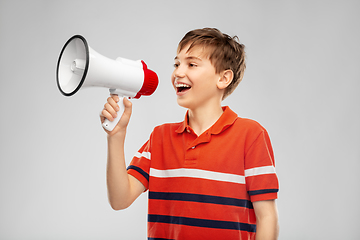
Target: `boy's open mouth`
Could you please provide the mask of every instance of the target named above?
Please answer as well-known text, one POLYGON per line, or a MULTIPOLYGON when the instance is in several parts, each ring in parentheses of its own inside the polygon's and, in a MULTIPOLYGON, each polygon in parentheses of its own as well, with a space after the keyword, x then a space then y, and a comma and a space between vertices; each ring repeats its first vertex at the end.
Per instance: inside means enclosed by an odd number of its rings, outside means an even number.
POLYGON ((177 93, 184 92, 190 89, 191 87, 192 86, 182 83, 177 83, 175 86, 177 90, 177 93))

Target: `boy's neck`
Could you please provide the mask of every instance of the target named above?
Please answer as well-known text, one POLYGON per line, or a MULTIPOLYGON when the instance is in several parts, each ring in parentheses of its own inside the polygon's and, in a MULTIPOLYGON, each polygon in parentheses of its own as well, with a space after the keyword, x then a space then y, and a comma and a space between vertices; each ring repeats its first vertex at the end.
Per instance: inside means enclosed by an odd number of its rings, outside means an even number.
POLYGON ((206 107, 194 109, 189 109, 188 114, 189 125, 197 135, 198 136, 199 136, 208 129, 219 119, 223 112, 223 110, 221 106, 221 104, 211 107, 206 107))

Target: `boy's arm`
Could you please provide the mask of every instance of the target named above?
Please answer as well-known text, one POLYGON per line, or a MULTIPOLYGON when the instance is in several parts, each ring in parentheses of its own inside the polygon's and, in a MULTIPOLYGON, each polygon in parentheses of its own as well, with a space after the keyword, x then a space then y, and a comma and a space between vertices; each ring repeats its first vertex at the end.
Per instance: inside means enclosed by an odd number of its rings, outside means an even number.
MULTIPOLYGON (((131 205, 133 202, 145 189, 141 182, 127 173, 124 152, 124 145, 126 133, 126 129, 131 116, 132 106, 131 102, 124 98, 124 102, 125 110, 119 122, 112 132, 105 130, 108 134, 107 140, 108 140, 107 178, 108 197, 111 207, 115 210, 119 210, 124 209, 131 205)), ((116 116, 116 111, 118 111, 117 101, 120 99, 115 95, 111 96, 105 106, 101 114, 101 121, 103 122, 106 118, 112 121, 116 116)))
POLYGON ((278 213, 276 204, 275 200, 267 200, 265 201, 259 201, 253 202, 253 205, 256 217, 256 240, 274 240, 278 239, 279 232, 278 217, 278 213))

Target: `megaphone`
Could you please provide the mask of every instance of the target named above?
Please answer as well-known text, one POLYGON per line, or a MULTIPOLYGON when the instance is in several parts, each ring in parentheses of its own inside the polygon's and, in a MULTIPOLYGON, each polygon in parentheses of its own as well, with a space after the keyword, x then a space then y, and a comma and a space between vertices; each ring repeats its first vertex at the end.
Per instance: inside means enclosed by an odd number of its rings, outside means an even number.
POLYGON ((119 57, 115 60, 110 59, 98 53, 91 48, 84 37, 80 35, 75 35, 67 41, 61 51, 57 65, 57 85, 61 93, 66 96, 73 96, 80 88, 93 87, 103 87, 108 88, 111 94, 117 94, 121 100, 118 102, 120 109, 117 118, 111 122, 106 119, 102 126, 109 131, 112 131, 120 119, 124 110, 123 97, 139 98, 143 95, 151 95, 156 90, 158 83, 158 78, 155 72, 147 68, 147 66, 144 61, 140 60, 135 61, 119 57))

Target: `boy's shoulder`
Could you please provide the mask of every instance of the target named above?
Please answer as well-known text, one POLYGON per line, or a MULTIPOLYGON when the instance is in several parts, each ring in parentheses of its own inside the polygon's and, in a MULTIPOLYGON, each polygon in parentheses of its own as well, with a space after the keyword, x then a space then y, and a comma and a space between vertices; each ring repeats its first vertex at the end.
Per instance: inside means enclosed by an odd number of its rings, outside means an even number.
POLYGON ((253 119, 240 117, 237 117, 237 118, 234 124, 236 124, 245 128, 256 129, 261 129, 265 130, 265 128, 257 121, 253 119))
POLYGON ((174 132, 178 129, 183 125, 183 122, 176 122, 172 123, 166 123, 159 125, 154 128, 153 132, 162 132, 160 133, 167 132, 174 132))
POLYGON ((224 120, 222 121, 228 124, 231 122, 235 129, 247 130, 258 131, 262 131, 266 129, 257 121, 253 119, 239 116, 239 114, 238 114, 231 109, 231 108, 227 106, 222 109, 224 109, 224 113, 222 117, 223 117, 228 120, 224 120))
POLYGON ((268 135, 267 131, 264 126, 259 123, 258 121, 248 118, 238 117, 234 123, 233 126, 232 130, 243 136, 247 136, 247 137, 251 136, 256 138, 258 136, 262 134, 268 135))

